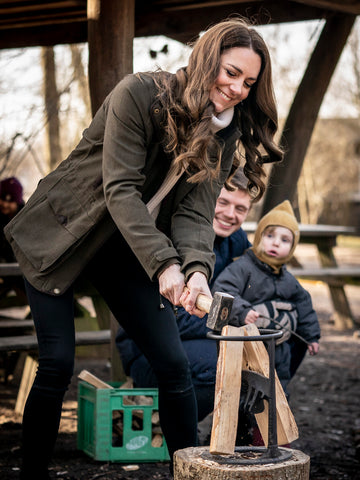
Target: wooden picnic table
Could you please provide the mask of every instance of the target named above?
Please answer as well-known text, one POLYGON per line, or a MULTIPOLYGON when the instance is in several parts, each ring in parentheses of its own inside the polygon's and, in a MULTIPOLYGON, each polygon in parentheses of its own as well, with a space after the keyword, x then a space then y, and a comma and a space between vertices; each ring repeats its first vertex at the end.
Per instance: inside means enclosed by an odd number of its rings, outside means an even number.
MULTIPOLYGON (((306 224, 300 223, 299 226, 301 239, 299 240, 303 243, 317 243, 319 238, 324 240, 330 245, 335 246, 337 237, 341 235, 353 235, 357 236, 359 234, 354 227, 332 225, 318 224, 306 224)), ((248 233, 254 233, 257 227, 257 222, 243 222, 242 228, 248 233)))
MULTIPOLYGON (((317 278, 321 278, 327 283, 334 308, 335 318, 335 324, 338 329, 344 330, 355 326, 355 320, 348 301, 344 287, 350 278, 354 284, 358 284, 359 278, 360 267, 348 268, 344 268, 338 264, 333 249, 337 244, 337 240, 339 236, 358 236, 359 234, 354 227, 327 225, 299 224, 300 234, 300 243, 316 245, 318 251, 320 263, 320 268, 316 269, 302 269, 301 261, 297 258, 295 260, 297 268, 293 270, 295 275, 300 277, 317 278)), ((255 232, 257 226, 257 222, 245 222, 242 227, 247 234, 251 234, 255 232)))
MULTIPOLYGON (((349 283, 349 279, 353 279, 355 284, 359 281, 360 267, 355 270, 341 268, 337 263, 333 249, 337 244, 337 238, 341 235, 357 235, 355 228, 349 227, 326 225, 316 225, 300 224, 300 243, 315 244, 319 254, 320 268, 303 269, 300 262, 295 266, 299 267, 293 273, 300 278, 309 278, 320 279, 327 283, 334 306, 335 320, 336 326, 340 329, 353 328, 355 323, 344 288, 345 283, 349 283)), ((110 356, 112 360, 112 378, 116 380, 124 378, 124 373, 114 340, 119 325, 100 296, 90 292, 89 296, 91 297, 96 313, 96 317, 100 330, 110 330, 111 334, 110 349, 110 356)), ((18 264, 0 263, 0 278, 21 276, 21 272, 18 264)), ((257 222, 244 222, 243 229, 249 234, 255 233, 257 222)), ((0 300, 0 309, 4 307, 0 300)))

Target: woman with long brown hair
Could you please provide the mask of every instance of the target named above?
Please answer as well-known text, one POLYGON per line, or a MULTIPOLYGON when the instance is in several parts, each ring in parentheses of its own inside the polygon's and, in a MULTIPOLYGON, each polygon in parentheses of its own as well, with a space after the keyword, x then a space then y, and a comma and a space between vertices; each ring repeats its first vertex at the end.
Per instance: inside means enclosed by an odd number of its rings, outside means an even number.
POLYGON ((23 273, 39 342, 39 368, 25 408, 23 423, 23 461, 21 479, 48 479, 48 467, 58 430, 63 398, 73 373, 74 353, 73 285, 81 275, 94 284, 119 322, 149 360, 158 378, 160 420, 171 458, 175 450, 196 445, 197 438, 196 403, 188 362, 180 341, 172 305, 183 305, 188 312, 202 316, 195 304, 198 293, 210 295, 208 284, 214 265, 212 221, 216 199, 224 183, 228 184, 232 173, 240 163, 239 146, 243 147, 245 161, 244 170, 254 197, 260 198, 264 190, 262 162, 281 160, 281 151, 272 140, 278 125, 273 93, 269 53, 261 36, 242 19, 230 19, 208 29, 195 44, 187 66, 174 74, 163 72, 130 75, 124 78, 106 98, 77 147, 55 170, 42 180, 24 208, 5 229, 23 273), (266 151, 266 157, 261 156, 260 147, 266 151))

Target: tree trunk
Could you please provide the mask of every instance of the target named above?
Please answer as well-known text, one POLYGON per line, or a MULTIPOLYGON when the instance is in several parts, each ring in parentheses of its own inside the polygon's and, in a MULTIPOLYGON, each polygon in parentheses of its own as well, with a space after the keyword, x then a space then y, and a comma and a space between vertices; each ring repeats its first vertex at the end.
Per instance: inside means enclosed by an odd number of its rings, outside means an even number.
POLYGON ((91 116, 91 110, 89 90, 89 84, 87 76, 85 73, 83 62, 82 63, 81 49, 78 45, 72 44, 70 46, 72 62, 72 66, 74 75, 74 79, 78 82, 80 94, 82 100, 84 104, 86 109, 87 117, 90 118, 91 116))
POLYGON ((174 455, 174 480, 230 480, 235 479, 240 480, 277 480, 281 479, 302 480, 308 480, 310 468, 310 457, 298 450, 285 449, 293 453, 291 458, 282 462, 274 463, 251 465, 243 465, 226 463, 226 456, 221 456, 221 464, 216 460, 217 456, 212 457, 209 451, 209 447, 192 447, 176 451, 174 455))
POLYGON ((281 143, 286 151, 284 159, 280 164, 274 164, 271 171, 267 190, 265 196, 261 216, 286 199, 293 201, 295 197, 297 185, 306 153, 321 104, 336 66, 356 18, 354 15, 336 14, 327 20, 318 42, 314 50, 303 78, 299 86, 282 132, 281 143))
POLYGON ((47 148, 47 153, 46 155, 50 172, 60 163, 61 159, 60 133, 59 112, 59 95, 56 83, 56 72, 54 51, 53 47, 42 47, 42 64, 44 80, 44 98, 46 118, 47 148))
POLYGON ((89 55, 89 78, 91 105, 93 116, 107 95, 122 78, 133 70, 133 46, 135 15, 135 0, 88 0, 88 33, 89 55))

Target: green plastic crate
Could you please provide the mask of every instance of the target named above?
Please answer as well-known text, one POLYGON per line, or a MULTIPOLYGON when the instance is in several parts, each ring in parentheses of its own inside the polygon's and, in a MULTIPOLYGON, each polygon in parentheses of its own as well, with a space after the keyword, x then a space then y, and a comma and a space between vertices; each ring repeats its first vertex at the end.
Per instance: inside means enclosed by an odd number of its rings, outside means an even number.
POLYGON ((151 442, 153 437, 151 420, 153 412, 158 410, 158 389, 118 389, 119 383, 110 383, 115 389, 98 389, 81 380, 78 385, 78 418, 77 441, 78 448, 97 460, 115 462, 144 462, 169 461, 169 455, 164 436, 161 447, 152 447, 151 442), (124 405, 125 398, 142 395, 153 401, 151 405, 124 405), (113 414, 120 417, 120 428, 122 432, 120 436, 113 428, 113 414), (137 421, 140 413, 141 420, 137 421))

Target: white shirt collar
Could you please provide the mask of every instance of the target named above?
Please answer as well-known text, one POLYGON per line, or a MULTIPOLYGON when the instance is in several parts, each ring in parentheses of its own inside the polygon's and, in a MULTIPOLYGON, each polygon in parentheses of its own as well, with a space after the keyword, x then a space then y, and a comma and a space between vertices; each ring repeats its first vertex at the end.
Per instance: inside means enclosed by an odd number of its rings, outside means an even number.
POLYGON ((231 107, 221 112, 216 116, 214 114, 212 117, 212 131, 215 133, 220 130, 226 128, 231 122, 233 118, 234 112, 234 107, 231 107))

